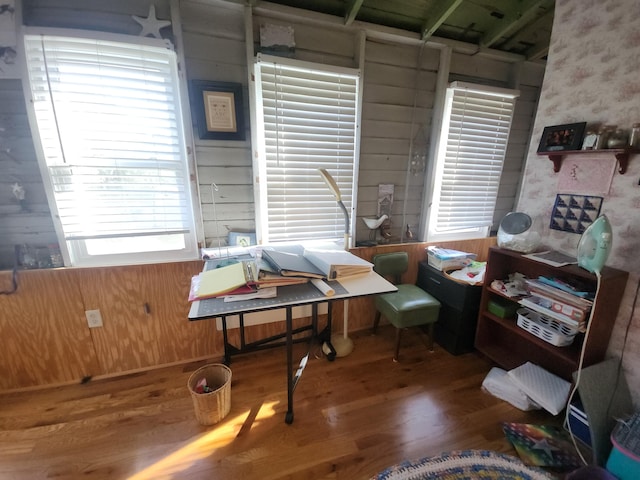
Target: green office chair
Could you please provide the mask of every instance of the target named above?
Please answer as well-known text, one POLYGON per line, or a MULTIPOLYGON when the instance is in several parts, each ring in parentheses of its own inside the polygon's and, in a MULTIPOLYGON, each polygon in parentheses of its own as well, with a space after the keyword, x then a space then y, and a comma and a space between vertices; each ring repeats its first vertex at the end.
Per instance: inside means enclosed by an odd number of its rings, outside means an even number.
POLYGON ((399 291, 375 296, 375 305, 377 310, 373 326, 373 331, 375 335, 382 314, 390 323, 396 327, 396 345, 393 359, 396 363, 398 360, 402 330, 410 327, 428 325, 429 341, 429 350, 433 352, 434 325, 438 318, 440 307, 440 302, 416 285, 406 284, 401 284, 401 277, 408 267, 408 254, 404 252, 392 252, 394 253, 378 254, 373 257, 374 270, 380 275, 387 278, 397 286, 399 291))

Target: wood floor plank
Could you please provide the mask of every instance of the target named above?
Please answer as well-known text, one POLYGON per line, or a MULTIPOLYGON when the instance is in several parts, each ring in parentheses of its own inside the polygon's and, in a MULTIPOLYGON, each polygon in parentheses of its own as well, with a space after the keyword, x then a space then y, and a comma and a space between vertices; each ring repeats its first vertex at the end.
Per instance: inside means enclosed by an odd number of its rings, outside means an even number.
MULTIPOLYGON (((222 479, 226 480, 309 479, 340 480, 365 479, 396 463, 459 449, 488 449, 516 455, 502 433, 502 421, 558 424, 559 419, 543 412, 523 412, 481 390, 481 384, 492 365, 474 353, 454 357, 437 345, 433 354, 426 349, 427 339, 418 331, 404 334, 399 363, 393 362, 394 332, 390 326, 382 326, 375 337, 364 331, 354 334, 355 350, 351 355, 328 362, 316 345, 295 394, 294 421, 290 426, 283 421, 287 406, 285 349, 279 348, 233 357, 231 390, 232 406, 229 415, 214 427, 198 425, 186 380, 203 362, 181 365, 75 385, 18 393, 0 394, 0 478, 15 480, 62 479, 222 479)), ((305 345, 295 345, 295 359, 305 353, 305 345)))

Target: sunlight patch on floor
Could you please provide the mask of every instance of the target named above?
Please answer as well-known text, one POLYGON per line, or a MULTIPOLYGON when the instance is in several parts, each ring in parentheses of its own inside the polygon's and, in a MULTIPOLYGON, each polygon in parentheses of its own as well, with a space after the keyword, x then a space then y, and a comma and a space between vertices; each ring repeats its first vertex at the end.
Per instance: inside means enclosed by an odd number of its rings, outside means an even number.
POLYGON ((262 404, 255 416, 251 415, 254 409, 246 411, 215 426, 213 430, 207 432, 171 454, 130 477, 128 480, 136 480, 166 478, 171 478, 172 475, 177 474, 191 467, 194 463, 211 455, 218 449, 230 444, 239 434, 259 425, 260 421, 275 415, 275 405, 280 402, 275 401, 262 404))

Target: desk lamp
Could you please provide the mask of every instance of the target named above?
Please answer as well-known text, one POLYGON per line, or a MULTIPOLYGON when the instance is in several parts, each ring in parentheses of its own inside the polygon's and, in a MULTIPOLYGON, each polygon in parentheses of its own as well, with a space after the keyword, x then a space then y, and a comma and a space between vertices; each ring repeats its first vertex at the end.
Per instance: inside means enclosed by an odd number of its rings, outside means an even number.
MULTIPOLYGON (((349 301, 344 299, 344 311, 343 316, 344 320, 342 336, 336 335, 331 335, 331 342, 337 357, 341 357, 349 355, 353 349, 353 342, 348 336, 348 315, 349 301)), ((345 250, 349 251, 349 216, 346 208, 341 200, 341 194, 338 185, 330 174, 324 169, 319 169, 321 176, 335 197, 337 202, 343 213, 345 218, 344 245, 345 250)))

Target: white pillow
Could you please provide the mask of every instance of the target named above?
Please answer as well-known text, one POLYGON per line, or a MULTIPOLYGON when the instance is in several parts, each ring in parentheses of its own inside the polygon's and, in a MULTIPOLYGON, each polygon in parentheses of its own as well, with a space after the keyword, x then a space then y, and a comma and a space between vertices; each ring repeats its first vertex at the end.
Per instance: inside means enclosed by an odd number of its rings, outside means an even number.
POLYGON ((570 390, 571 384, 567 381, 547 371, 541 367, 530 362, 528 362, 508 372, 509 376, 520 390, 530 397, 538 404, 546 410, 555 415, 561 412, 564 408, 567 402, 570 390))

